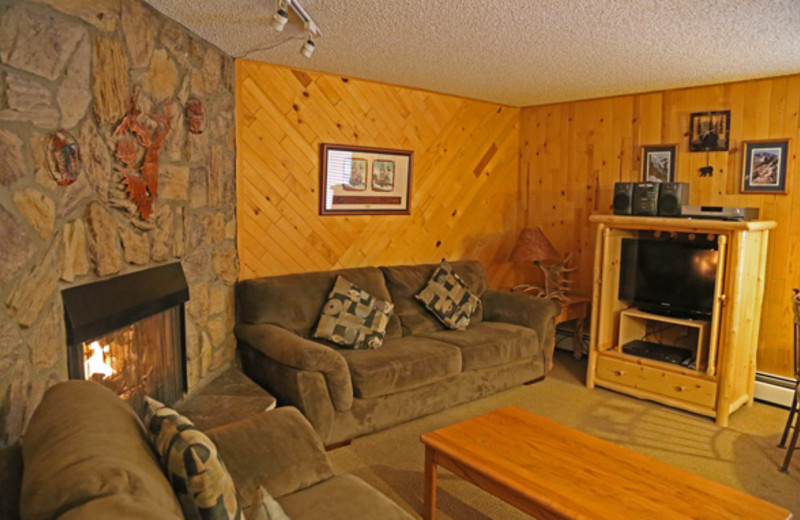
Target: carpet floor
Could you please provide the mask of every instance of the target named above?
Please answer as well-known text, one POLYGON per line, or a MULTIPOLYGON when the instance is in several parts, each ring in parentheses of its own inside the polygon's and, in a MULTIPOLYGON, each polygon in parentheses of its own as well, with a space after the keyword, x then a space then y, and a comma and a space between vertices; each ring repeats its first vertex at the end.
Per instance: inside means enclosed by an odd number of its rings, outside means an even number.
MULTIPOLYGON (((328 454, 336 472, 353 473, 371 484, 415 516, 421 517, 424 502, 423 481, 424 448, 418 438, 421 434, 509 405, 516 406, 624 447, 785 507, 800 518, 800 453, 793 459, 788 475, 778 471, 785 452, 776 446, 789 411, 782 408, 757 402, 732 414, 727 428, 718 427, 711 419, 598 388, 590 390, 584 387, 586 360, 574 361, 569 352, 557 351, 554 370, 544 381, 528 386, 517 387, 480 400, 462 405, 379 432, 355 439, 350 446, 337 449, 328 454)), ((439 468, 437 518, 444 520, 510 520, 531 518, 502 501, 444 470, 439 468)))

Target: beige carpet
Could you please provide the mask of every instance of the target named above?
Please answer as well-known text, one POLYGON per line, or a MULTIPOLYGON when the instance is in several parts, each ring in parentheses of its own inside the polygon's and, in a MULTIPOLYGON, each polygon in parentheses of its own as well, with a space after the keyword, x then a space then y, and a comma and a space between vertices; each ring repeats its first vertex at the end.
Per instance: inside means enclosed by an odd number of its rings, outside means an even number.
MULTIPOLYGON (((555 368, 545 381, 529 386, 519 387, 470 403, 354 440, 351 445, 328 453, 336 472, 352 472, 373 485, 410 512, 420 517, 423 506, 423 472, 424 451, 419 439, 420 434, 508 405, 514 405, 702 476, 778 504, 800 516, 800 452, 794 457, 789 476, 778 471, 785 451, 776 447, 788 410, 760 403, 733 413, 728 428, 717 427, 713 420, 601 389, 588 390, 584 385, 586 361, 574 361, 568 352, 558 351, 555 368)), ((439 471, 437 518, 444 520, 524 519, 529 517, 494 497, 444 470, 439 471)))

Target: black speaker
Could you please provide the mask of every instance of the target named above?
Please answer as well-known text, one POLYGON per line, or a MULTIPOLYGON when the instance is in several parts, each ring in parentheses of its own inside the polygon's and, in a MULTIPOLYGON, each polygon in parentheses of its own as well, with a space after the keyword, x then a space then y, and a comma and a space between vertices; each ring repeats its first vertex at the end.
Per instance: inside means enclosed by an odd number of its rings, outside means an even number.
POLYGON ((688 204, 689 200, 689 183, 682 182, 678 183, 661 183, 659 191, 658 215, 663 216, 680 216, 682 207, 688 204))
POLYGON ((613 210, 614 214, 625 215, 631 215, 633 206, 633 192, 635 183, 623 182, 617 182, 614 187, 613 210))
POLYGON ((634 187, 633 200, 633 215, 640 215, 653 216, 657 215, 659 192, 659 183, 636 183, 634 187))

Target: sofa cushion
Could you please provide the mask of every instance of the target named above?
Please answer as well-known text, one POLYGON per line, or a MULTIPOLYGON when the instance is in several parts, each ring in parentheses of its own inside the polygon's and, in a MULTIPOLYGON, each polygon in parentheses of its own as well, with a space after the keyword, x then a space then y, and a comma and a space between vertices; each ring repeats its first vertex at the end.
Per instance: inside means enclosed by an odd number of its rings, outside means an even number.
POLYGON ((278 500, 290 518, 308 520, 349 520, 363 518, 386 520, 409 520, 413 517, 404 511, 395 503, 357 477, 347 474, 337 476, 278 500))
MULTIPOLYGON (((445 329, 443 324, 426 309, 415 297, 427 283, 431 276, 437 268, 439 264, 426 264, 424 265, 380 267, 386 278, 386 285, 391 296, 391 300, 395 306, 395 313, 401 322, 404 335, 411 335, 445 329)), ((471 292, 479 298, 488 288, 488 280, 485 272, 480 262, 475 260, 463 260, 450 262, 453 269, 464 281, 471 292)), ((482 319, 482 311, 480 305, 471 318, 471 323, 479 323, 482 319)))
POLYGON ((480 303, 479 298, 470 292, 466 284, 453 270, 450 264, 443 260, 439 266, 434 272, 428 282, 415 297, 419 301, 441 322, 450 329, 465 330, 469 324, 472 314, 477 310, 480 303))
POLYGON ((533 329, 506 323, 484 321, 464 331, 450 330, 441 331, 425 334, 425 337, 455 345, 461 349, 463 371, 473 370, 501 365, 525 359, 530 359, 542 350, 537 333, 533 329))
POLYGON ((390 303, 376 298, 341 276, 337 276, 333 287, 323 308, 313 335, 314 338, 326 339, 336 344, 357 349, 374 349, 382 346, 388 322, 394 306, 390 303))
POLYGON ((289 520, 289 518, 283 510, 279 503, 269 494, 263 486, 257 487, 257 494, 258 500, 256 504, 249 508, 243 510, 246 520, 289 520))
POLYGON ((47 390, 41 403, 34 413, 22 440, 24 468, 20 504, 21 517, 33 520, 55 518, 73 509, 103 497, 123 496, 122 501, 151 505, 163 512, 163 518, 182 517, 181 509, 168 481, 164 475, 149 443, 143 426, 131 408, 115 394, 101 385, 92 382, 75 380, 58 384, 47 390))
POLYGON ((333 472, 326 457, 321 441, 300 411, 292 406, 282 406, 270 411, 260 413, 233 423, 209 430, 208 435, 216 444, 234 480, 242 508, 250 508, 256 506, 260 498, 258 488, 263 487, 273 496, 278 498, 290 494, 333 476, 333 472))
MULTIPOLYGON (((309 338, 337 276, 340 275, 375 297, 385 301, 392 301, 382 273, 376 266, 341 270, 303 273, 246 280, 237 284, 236 292, 237 298, 238 322, 249 324, 273 324, 288 329, 305 338, 309 338)), ((396 337, 402 334, 398 318, 392 315, 387 326, 386 337, 396 337)))
POLYGON ((408 336, 386 340, 382 348, 375 350, 339 350, 349 367, 355 395, 361 398, 373 398, 415 388, 432 383, 461 372, 462 361, 459 348, 453 345, 418 336, 408 336))
POLYGON ((165 511, 155 504, 127 495, 100 496, 73 509, 58 517, 58 520, 95 520, 102 519, 125 520, 149 520, 153 519, 166 520, 183 520, 184 516, 179 513, 165 511))
POLYGON ((161 458, 162 467, 167 474, 180 503, 187 520, 241 520, 241 512, 232 479, 218 455, 216 447, 212 441, 195 427, 192 422, 174 410, 153 399, 145 397, 145 422, 150 433, 152 442, 161 458))

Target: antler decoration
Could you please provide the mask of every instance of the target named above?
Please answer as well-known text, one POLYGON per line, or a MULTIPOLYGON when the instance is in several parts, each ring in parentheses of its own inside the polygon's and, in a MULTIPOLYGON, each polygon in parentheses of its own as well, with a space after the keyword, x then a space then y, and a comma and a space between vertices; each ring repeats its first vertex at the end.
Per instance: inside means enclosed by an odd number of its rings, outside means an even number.
POLYGON ((549 265, 545 265, 538 261, 534 262, 543 272, 545 280, 545 287, 527 284, 516 285, 512 290, 522 292, 536 296, 555 300, 569 304, 570 298, 566 295, 569 291, 572 281, 566 279, 566 274, 576 270, 578 268, 569 266, 573 254, 568 252, 563 261, 549 265))
POLYGON ((161 114, 153 113, 149 117, 157 123, 151 132, 139 119, 141 111, 138 107, 138 98, 140 91, 137 85, 134 90, 129 101, 128 112, 113 133, 114 136, 122 135, 115 148, 115 158, 124 165, 116 168, 125 175, 123 181, 129 198, 136 203, 143 220, 147 220, 152 213, 158 185, 158 154, 171 127, 171 100, 165 103, 161 114), (145 149, 143 161, 139 165, 137 145, 145 149))

